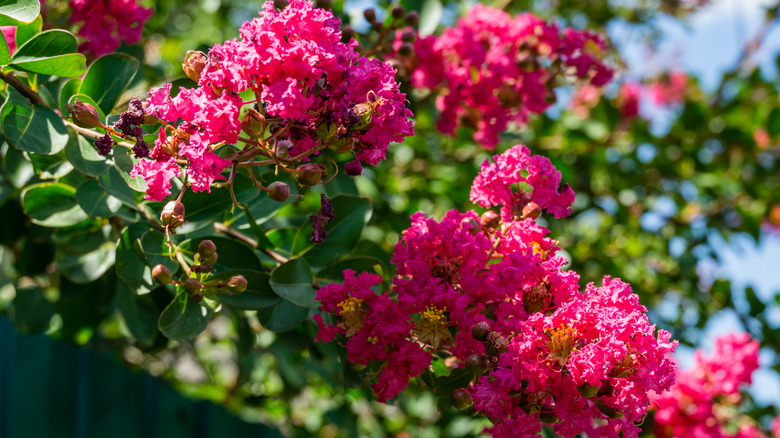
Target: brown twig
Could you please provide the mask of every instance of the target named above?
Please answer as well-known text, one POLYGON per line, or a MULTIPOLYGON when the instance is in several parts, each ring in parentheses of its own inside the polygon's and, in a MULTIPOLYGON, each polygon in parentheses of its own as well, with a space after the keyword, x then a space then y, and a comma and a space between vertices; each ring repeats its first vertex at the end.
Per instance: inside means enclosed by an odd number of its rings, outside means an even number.
MULTIPOLYGON (((254 239, 231 229, 218 221, 213 224, 216 231, 224 234, 233 239, 241 241, 254 248, 258 248, 258 242, 254 239)), ((260 249, 279 263, 286 263, 290 259, 270 249, 260 249)))
POLYGON ((16 77, 10 72, 6 74, 0 72, 0 79, 4 81, 19 92, 29 100, 32 104, 37 105, 49 106, 47 102, 36 92, 25 83, 16 77))

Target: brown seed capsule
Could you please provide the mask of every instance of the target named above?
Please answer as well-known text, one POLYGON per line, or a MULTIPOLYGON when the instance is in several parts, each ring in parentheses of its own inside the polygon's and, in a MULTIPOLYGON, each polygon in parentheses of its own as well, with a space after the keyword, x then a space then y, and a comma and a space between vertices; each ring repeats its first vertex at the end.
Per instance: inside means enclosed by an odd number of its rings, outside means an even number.
POLYGON ((297 168, 295 175, 297 182, 302 185, 309 186, 315 185, 321 182, 323 178, 323 173, 325 170, 322 166, 316 163, 305 163, 297 168))
POLYGON ((161 213, 160 219, 163 225, 174 229, 183 224, 184 220, 185 208, 183 204, 177 201, 169 201, 164 207, 161 213))
POLYGON ((373 23, 372 24, 371 26, 376 32, 381 33, 386 29, 385 24, 380 21, 377 21, 373 23))
POLYGON ((202 260, 203 259, 207 259, 216 253, 216 245, 210 240, 204 240, 199 243, 198 248, 198 252, 202 260))
POLYGON ((201 282, 194 278, 189 278, 181 285, 188 294, 193 295, 200 293, 203 286, 201 282))
POLYGON ((102 125, 98 111, 90 104, 75 98, 72 105, 66 105, 66 107, 71 114, 74 123, 79 126, 86 128, 94 128, 102 125))
POLYGON ((494 229, 498 227, 500 223, 500 217, 498 213, 492 210, 488 210, 481 215, 480 219, 481 225, 485 228, 490 229, 494 229))
POLYGON ((486 340, 491 331, 491 327, 489 323, 485 321, 482 321, 475 324, 472 328, 472 335, 475 340, 482 341, 486 340))
POLYGON ((289 198, 290 194, 290 189, 288 184, 284 182, 280 181, 275 181, 268 186, 268 196, 269 198, 278 202, 285 202, 289 198))
POLYGON ((346 41, 347 42, 354 38, 357 34, 353 27, 352 27, 348 25, 344 25, 342 28, 342 40, 346 41))
POLYGON ((227 286, 231 289, 231 293, 239 293, 244 291, 247 289, 248 283, 245 277, 241 275, 238 275, 231 277, 229 281, 227 286))
POLYGON ((152 268, 151 274, 154 281, 158 283, 163 285, 168 284, 172 281, 172 274, 169 268, 164 265, 158 264, 152 268))
POLYGON ((451 396, 452 398, 452 403, 457 409, 461 411, 465 411, 473 405, 473 401, 469 391, 464 388, 459 388, 454 390, 451 396))
POLYGON ((522 212, 522 218, 526 218, 537 219, 541 214, 541 209, 539 205, 534 202, 529 202, 523 207, 522 212))
POLYGON ((369 8, 365 10, 363 14, 365 18, 368 22, 372 24, 376 22, 376 16, 375 11, 373 8, 369 8))
POLYGON ((206 67, 208 63, 208 59, 203 52, 190 50, 186 54, 182 66, 183 70, 187 76, 195 82, 198 83, 202 72, 206 67))
POLYGON ((471 354, 466 358, 465 363, 466 368, 473 372, 477 376, 483 375, 490 367, 490 363, 487 358, 481 355, 477 354, 471 354))
POLYGON ((486 353, 491 356, 499 356, 507 351, 507 343, 506 339, 497 332, 491 332, 485 341, 485 345, 486 353))
POLYGON ((403 6, 398 5, 393 8, 391 13, 392 15, 395 19, 399 19, 404 18, 405 14, 405 10, 403 6))
POLYGON ((416 41, 417 36, 415 32, 411 31, 404 31, 401 37, 401 41, 404 42, 412 43, 416 41))
POLYGON ((262 135, 265 127, 265 117, 254 109, 250 108, 241 120, 241 127, 243 132, 252 137, 256 138, 262 135))

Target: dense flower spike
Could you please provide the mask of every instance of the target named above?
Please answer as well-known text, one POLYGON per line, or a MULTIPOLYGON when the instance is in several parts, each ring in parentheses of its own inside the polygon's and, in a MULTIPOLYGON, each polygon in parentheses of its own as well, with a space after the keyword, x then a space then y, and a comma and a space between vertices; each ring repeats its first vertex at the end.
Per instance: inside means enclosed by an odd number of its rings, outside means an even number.
MULTIPOLYGON (((557 243, 546 236, 550 232, 535 222, 543 208, 559 216, 567 214, 574 195, 568 187, 559 193, 560 174, 545 157, 531 157, 527 149, 519 145, 485 163, 472 188, 472 199, 489 206, 502 205, 503 217, 483 219, 474 212, 449 211, 440 222, 416 212, 395 248, 392 262, 397 266, 391 294, 377 294, 369 288, 381 282, 379 276, 345 271, 344 285, 330 284, 316 294, 323 310, 335 323, 327 324, 322 313, 315 317, 321 328, 317 339, 328 342, 345 335, 349 361, 380 368, 374 388, 381 402, 393 397, 416 375, 425 372, 424 379, 437 393, 440 377, 432 384, 432 363, 442 359, 453 371, 472 379, 452 392, 452 404, 461 409, 476 409, 493 420, 492 435, 502 437, 529 436, 541 431, 541 423, 548 423, 561 436, 635 437, 650 405, 649 392, 662 393, 672 385, 676 366, 669 356, 677 344, 666 331, 656 330, 628 284, 605 276, 602 286, 589 285, 581 293, 577 273, 564 270, 565 259, 557 255, 557 243), (531 193, 512 191, 520 183, 531 185, 531 193)), ((739 367, 731 372, 740 379, 745 374, 739 367)))
POLYGON ((712 355, 706 358, 701 350, 696 352, 694 368, 678 371, 672 391, 654 396, 654 403, 658 406, 655 415, 656 433, 660 438, 684 436, 719 437, 761 437, 765 436, 750 419, 739 414, 739 409, 735 409, 743 399, 739 392, 751 383, 751 375, 758 367, 759 342, 751 339, 747 333, 737 334, 732 333, 717 338, 712 355))
POLYGON ((491 150, 499 142, 499 135, 512 122, 524 125, 530 114, 544 112, 555 99, 553 90, 559 78, 567 72, 597 87, 605 85, 612 77, 612 71, 597 58, 606 45, 598 34, 570 29, 561 30, 556 26, 528 13, 513 18, 503 11, 477 4, 456 26, 445 30, 440 37, 431 36, 416 40, 414 48, 420 63, 412 74, 412 85, 432 89, 439 87, 447 88, 438 95, 436 105, 442 114, 437 127, 446 134, 454 135, 457 126, 466 126, 475 130, 474 139, 491 150))
POLYGON ((575 197, 574 193, 566 183, 559 193, 558 187, 561 181, 561 174, 554 167, 548 158, 531 154, 526 146, 516 145, 503 153, 493 157, 493 163, 487 160, 482 164, 480 172, 473 182, 470 197, 471 201, 484 207, 501 206, 502 220, 507 221, 526 216, 528 212, 523 209, 531 203, 535 203, 538 208, 546 210, 558 218, 567 216, 575 197), (521 183, 530 186, 532 190, 530 193, 523 190, 521 183))
MULTIPOLYGON (((183 89, 172 97, 171 83, 152 89, 143 105, 146 113, 165 122, 150 156, 160 162, 173 158, 186 161, 189 180, 194 191, 209 191, 213 181, 226 178, 221 173, 233 163, 250 161, 260 155, 270 158, 278 165, 291 165, 303 159, 308 160, 322 149, 331 148, 340 153, 353 153, 357 160, 348 166, 347 172, 352 175, 360 174, 360 161, 375 165, 384 158, 389 144, 413 134, 410 111, 405 107, 405 97, 394 78, 395 72, 388 64, 358 55, 355 41, 341 43, 340 21, 329 10, 315 9, 308 0, 294 0, 282 10, 275 10, 273 2, 267 1, 259 17, 241 26, 240 37, 214 46, 207 55, 189 54, 184 66, 186 73, 199 80, 197 89, 183 89), (240 141, 247 144, 244 150, 227 157, 217 149, 224 145, 233 145, 240 141), (247 102, 241 100, 239 93, 252 91, 257 99, 247 102), (242 130, 252 138, 240 137, 242 130)), ((147 199, 160 200, 159 195, 168 191, 160 186, 163 179, 144 171, 149 187, 147 199)), ((148 170, 152 166, 137 164, 148 170)))
POLYGON ((85 39, 79 50, 91 52, 96 57, 115 51, 120 45, 120 39, 128 44, 136 44, 141 40, 143 25, 151 16, 153 12, 151 8, 145 8, 139 5, 137 0, 71 0, 68 7, 73 11, 70 20, 81 25, 77 32, 78 36, 85 39))

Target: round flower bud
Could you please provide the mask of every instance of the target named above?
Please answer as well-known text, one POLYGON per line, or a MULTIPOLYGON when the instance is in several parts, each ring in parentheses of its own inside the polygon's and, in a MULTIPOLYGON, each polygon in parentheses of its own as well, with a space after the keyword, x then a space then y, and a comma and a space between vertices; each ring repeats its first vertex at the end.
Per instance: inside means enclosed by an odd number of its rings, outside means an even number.
POLYGON ((475 324, 472 328, 472 335, 476 341, 485 341, 488 337, 491 331, 491 327, 489 323, 485 321, 482 321, 475 324))
POLYGON ((400 19, 404 18, 405 14, 405 10, 402 6, 398 5, 393 8, 391 13, 394 18, 396 19, 400 19))
POLYGON ((296 179, 299 184, 309 186, 316 185, 322 181, 323 173, 323 168, 319 164, 313 163, 307 163, 297 167, 295 175, 296 179))
POLYGON ((417 36, 415 32, 411 31, 405 31, 401 36, 401 41, 404 42, 412 43, 416 41, 417 36))
POLYGON ((184 223, 185 206, 181 202, 175 201, 169 201, 164 207, 161 213, 160 219, 163 225, 172 228, 176 228, 184 223))
POLYGON ((248 283, 245 277, 241 275, 238 275, 231 277, 228 283, 228 287, 231 289, 231 293, 239 293, 244 291, 247 289, 248 283))
POLYGON ((507 343, 506 339, 497 332, 491 332, 485 341, 485 345, 486 353, 491 356, 499 356, 507 351, 507 343))
POLYGON ((203 286, 201 282, 194 278, 189 278, 181 285, 187 293, 191 295, 198 294, 203 286))
POLYGON ((406 15, 405 20, 406 25, 415 26, 419 23, 419 16, 418 12, 414 11, 411 11, 406 15))
POLYGON ((474 235, 478 234, 481 230, 481 226, 480 222, 476 219, 471 217, 465 217, 461 223, 462 227, 467 229, 474 235))
POLYGON ((530 202, 524 206, 522 210, 522 218, 526 218, 537 219, 541 214, 541 209, 539 205, 534 202, 530 202))
POLYGON ((268 186, 268 196, 269 198, 278 202, 285 202, 289 198, 290 194, 290 189, 288 184, 284 182, 280 181, 275 181, 268 186))
POLYGON ((203 300, 203 294, 199 292, 200 293, 192 294, 190 297, 190 299, 194 302, 199 302, 203 300))
POLYGON ((216 253, 216 247, 214 243, 210 240, 204 240, 199 243, 198 248, 198 252, 200 255, 201 259, 207 259, 216 253))
POLYGON ((373 8, 369 8, 365 10, 363 14, 365 18, 368 22, 372 24, 376 22, 376 16, 375 11, 373 8))
POLYGON ((411 56, 414 52, 414 49, 412 44, 407 42, 404 42, 398 49, 398 55, 402 57, 407 57, 411 56))
POLYGON ((90 104, 77 99, 75 99, 72 105, 66 105, 66 107, 71 114, 74 123, 80 127, 89 128, 94 128, 102 125, 99 114, 95 108, 90 104))
POLYGON ((213 266, 214 265, 215 265, 218 259, 218 255, 215 251, 210 257, 206 258, 201 258, 200 262, 203 267, 205 272, 205 267, 208 267, 208 271, 210 271, 213 266))
POLYGON ((500 218, 499 214, 492 210, 488 210, 482 214, 480 218, 480 222, 483 228, 492 229, 497 228, 500 222, 500 218))
POLYGON ((154 281, 158 283, 163 285, 168 284, 172 281, 172 274, 169 268, 164 265, 158 264, 152 268, 151 274, 154 281))
POLYGON ((383 32, 385 29, 385 25, 381 21, 377 21, 373 23, 372 24, 372 28, 379 33, 383 32))
POLYGON ((373 111, 373 107, 367 103, 358 103, 348 110, 348 117, 351 124, 350 128, 357 130, 361 130, 368 127, 371 124, 373 111))
POLYGON ((477 354, 471 354, 466 358, 465 363, 466 368, 472 372, 477 376, 483 375, 490 367, 490 363, 487 358, 481 355, 477 354))
POLYGON ((208 63, 208 60, 206 56, 203 52, 190 50, 186 54, 182 66, 183 70, 187 76, 195 82, 199 82, 200 76, 202 72, 206 67, 208 63))
POLYGON ((274 150, 277 157, 284 158, 289 156, 289 151, 294 145, 292 141, 286 139, 278 142, 276 145, 274 150))
POLYGON ((451 396, 452 403, 457 409, 461 411, 465 411, 473 405, 473 401, 469 391, 464 388, 459 388, 454 390, 451 396))
POLYGON ((342 41, 343 39, 346 43, 347 42, 354 38, 357 34, 353 27, 349 25, 344 25, 342 28, 342 41))

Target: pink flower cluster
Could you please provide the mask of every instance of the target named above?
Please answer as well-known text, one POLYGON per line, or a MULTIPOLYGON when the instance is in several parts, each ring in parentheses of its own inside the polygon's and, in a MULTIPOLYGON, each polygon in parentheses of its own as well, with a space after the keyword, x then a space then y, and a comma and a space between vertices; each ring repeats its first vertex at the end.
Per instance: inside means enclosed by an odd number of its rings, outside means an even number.
POLYGON ((413 134, 410 111, 405 107, 405 97, 394 78, 395 71, 389 64, 359 56, 354 40, 347 44, 341 42, 340 21, 329 10, 315 9, 308 0, 293 0, 282 11, 275 10, 272 1, 266 2, 259 18, 241 25, 240 37, 214 46, 202 61, 197 89, 184 89, 171 98, 171 83, 152 89, 145 103, 146 112, 165 122, 151 155, 154 161, 141 161, 134 169, 134 174, 143 176, 148 184, 147 199, 160 201, 170 193, 170 176, 180 174, 176 162, 186 160, 188 177, 194 191, 209 191, 212 181, 225 178, 220 173, 232 162, 215 153, 221 145, 233 145, 239 140, 242 114, 251 109, 262 120, 274 144, 286 143, 285 158, 291 158, 312 154, 325 147, 334 147, 341 152, 353 151, 357 159, 373 165, 384 159, 389 143, 413 134), (245 103, 238 94, 252 91, 257 99, 245 103))
POLYGON ((129 44, 136 44, 141 40, 143 25, 152 15, 152 9, 140 6, 136 0, 71 0, 68 5, 72 12, 70 19, 72 23, 80 23, 81 27, 77 30, 77 35, 85 39, 79 50, 93 53, 97 57, 113 52, 120 46, 120 39, 129 44))
POLYGON ((495 156, 492 164, 489 159, 482 163, 480 172, 473 182, 469 200, 483 207, 501 206, 501 216, 503 221, 510 221, 516 217, 523 217, 523 209, 530 203, 541 209, 547 210, 557 218, 568 216, 571 206, 575 199, 574 191, 566 183, 560 191, 558 187, 561 181, 561 174, 552 164, 548 158, 541 156, 532 156, 526 146, 516 145, 502 154, 495 156), (530 193, 523 189, 523 184, 532 188, 530 193))
MULTIPOLYGON (((557 433, 567 436, 588 432, 608 436, 637 436, 636 421, 641 421, 649 404, 647 392, 669 389, 676 365, 666 356, 677 345, 664 330, 656 331, 629 285, 606 277, 601 287, 590 285, 580 293, 577 273, 563 269, 566 261, 557 252, 556 242, 546 236, 550 232, 533 220, 539 215, 511 216, 501 219, 491 210, 479 216, 473 211, 462 213, 452 210, 438 222, 421 213, 414 214, 392 257, 397 272, 392 281, 392 294, 381 294, 370 289, 382 282, 379 276, 346 271, 344 284, 329 284, 316 292, 323 312, 315 317, 320 327, 318 340, 329 341, 345 336, 348 359, 359 364, 379 366, 374 390, 380 402, 395 397, 413 377, 428 371, 435 356, 445 355, 451 368, 465 367, 473 373, 474 381, 460 390, 459 401, 465 398, 494 422, 493 436, 525 436, 539 433, 542 421, 552 424, 557 433)), ((501 165, 494 179, 505 178, 507 184, 516 185, 515 177, 527 173, 522 182, 532 188, 522 196, 564 217, 568 210, 551 200, 561 177, 548 161, 529 154, 526 148, 519 146, 493 158, 501 165)), ((487 193, 493 206, 513 202, 517 194, 510 191, 499 192, 495 183, 487 193)), ((486 181, 485 168, 473 185, 486 181)))
POLYGON ((503 11, 477 4, 456 26, 445 30, 440 37, 430 36, 416 40, 414 48, 420 63, 412 74, 412 84, 416 87, 434 89, 441 87, 435 104, 441 113, 437 128, 445 134, 454 135, 458 126, 466 126, 475 130, 474 139, 491 150, 499 141, 499 134, 505 130, 510 122, 524 124, 530 114, 544 112, 555 99, 553 90, 558 80, 568 71, 597 87, 605 85, 612 77, 612 72, 599 58, 605 43, 598 34, 566 28, 562 31, 554 24, 548 23, 529 13, 513 18, 503 11))
POLYGON ((685 436, 698 437, 729 437, 750 438, 766 436, 754 422, 747 417, 739 414, 739 405, 742 399, 740 391, 751 382, 751 375, 759 366, 758 362, 759 344, 746 333, 726 335, 715 339, 715 347, 710 357, 705 357, 701 350, 696 352, 694 369, 679 370, 671 391, 655 396, 653 402, 658 406, 655 415, 656 433, 660 438, 685 436))

